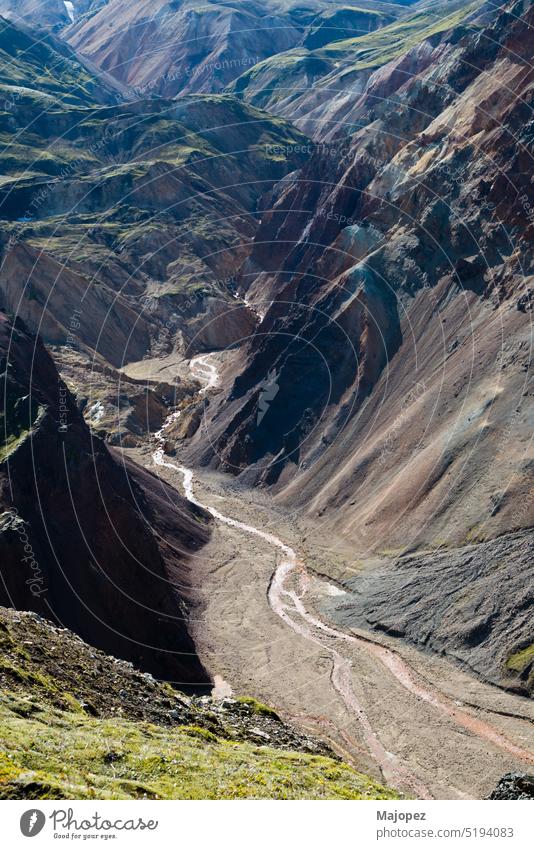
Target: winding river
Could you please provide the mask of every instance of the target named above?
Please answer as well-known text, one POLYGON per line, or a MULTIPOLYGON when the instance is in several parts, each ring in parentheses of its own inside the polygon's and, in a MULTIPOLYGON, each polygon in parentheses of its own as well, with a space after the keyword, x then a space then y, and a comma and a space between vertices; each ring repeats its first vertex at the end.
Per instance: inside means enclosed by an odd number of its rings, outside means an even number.
MULTIPOLYGON (((155 434, 156 446, 153 456, 154 465, 177 471, 182 475, 185 495, 187 499, 207 512, 216 520, 242 532, 259 538, 279 551, 279 561, 271 580, 267 595, 270 608, 288 627, 301 637, 329 652, 332 659, 331 683, 350 713, 357 718, 366 747, 381 771, 385 781, 420 799, 433 798, 429 790, 418 777, 408 770, 398 757, 383 746, 353 688, 351 662, 340 653, 333 641, 356 645, 370 653, 403 687, 418 699, 425 701, 464 729, 530 765, 534 765, 534 754, 514 743, 496 728, 471 713, 465 705, 450 698, 422 679, 398 653, 369 638, 348 634, 327 625, 307 610, 304 601, 309 579, 304 563, 299 559, 295 550, 275 535, 227 516, 216 509, 199 501, 194 494, 194 471, 169 460, 164 453, 165 432, 182 414, 176 411, 169 416, 160 431, 155 434)), ((201 392, 206 393, 218 385, 219 379, 217 367, 210 361, 212 355, 204 355, 189 361, 192 374, 205 384, 201 392)))

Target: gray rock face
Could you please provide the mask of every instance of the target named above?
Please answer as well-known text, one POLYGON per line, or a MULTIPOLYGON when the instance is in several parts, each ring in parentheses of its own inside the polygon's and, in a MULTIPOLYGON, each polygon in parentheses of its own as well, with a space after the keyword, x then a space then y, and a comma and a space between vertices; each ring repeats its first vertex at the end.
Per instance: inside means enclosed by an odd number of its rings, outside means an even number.
POLYGON ((454 659, 491 682, 525 694, 532 693, 534 682, 531 654, 528 649, 534 641, 532 622, 532 606, 534 599, 534 584, 532 578, 533 533, 528 531, 504 536, 488 542, 455 549, 384 560, 372 569, 366 569, 345 584, 352 594, 334 609, 334 617, 346 627, 370 627, 402 638, 424 649, 429 649, 454 659))
POLYGON ((496 788, 489 796, 489 800, 530 800, 534 799, 534 776, 529 774, 509 773, 500 780, 496 788))

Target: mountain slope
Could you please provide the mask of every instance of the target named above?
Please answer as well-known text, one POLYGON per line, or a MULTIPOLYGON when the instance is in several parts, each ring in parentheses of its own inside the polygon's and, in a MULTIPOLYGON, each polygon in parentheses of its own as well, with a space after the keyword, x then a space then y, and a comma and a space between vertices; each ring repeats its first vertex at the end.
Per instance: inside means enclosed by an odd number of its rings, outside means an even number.
POLYGON ((393 799, 398 795, 340 762, 324 744, 297 733, 266 706, 251 699, 216 701, 191 699, 127 665, 92 649, 73 635, 32 614, 19 614, 0 608, 0 642, 3 650, 0 665, 1 706, 0 711, 0 799, 81 799, 272 798, 393 799))
POLYGON ((187 631, 187 608, 192 596, 195 558, 209 536, 209 519, 149 473, 109 453, 103 443, 90 432, 41 342, 0 312, 0 364, 3 404, 0 419, 2 442, 0 457, 0 530, 1 564, 0 603, 20 609, 31 609, 70 628, 92 643, 161 676, 196 687, 208 682, 187 631))
POLYGON ((167 101, 141 101, 136 104, 87 109, 53 108, 42 110, 22 98, 0 116, 0 125, 4 147, 5 176, 0 189, 0 218, 5 222, 0 275, 0 305, 19 315, 50 344, 61 345, 69 335, 82 351, 96 351, 114 366, 141 359, 146 355, 224 346, 249 334, 254 318, 246 306, 235 301, 228 283, 243 260, 257 225, 255 213, 259 197, 285 174, 306 159, 305 138, 291 127, 226 95, 167 101), (76 334, 68 333, 74 311, 81 311, 76 334))
POLYGON ((21 101, 32 101, 42 109, 53 108, 56 101, 72 105, 79 105, 112 103, 117 101, 121 87, 116 81, 97 71, 91 69, 65 44, 49 34, 0 17, 0 91, 4 99, 4 110, 11 110, 21 101))
MULTIPOLYGON (((525 586, 534 516, 531 443, 532 403, 530 330, 533 257, 531 209, 532 73, 527 61, 532 45, 533 4, 521 2, 498 12, 479 32, 460 28, 428 55, 423 71, 409 76, 393 98, 377 102, 369 91, 361 129, 347 138, 344 131, 315 155, 299 174, 279 184, 272 209, 264 214, 251 256, 242 269, 241 288, 266 316, 244 354, 243 368, 217 406, 213 404, 190 456, 191 462, 211 463, 252 483, 274 486, 279 501, 298 510, 318 527, 316 559, 323 571, 324 533, 330 534, 343 564, 341 573, 354 592, 368 592, 366 623, 389 630, 400 615, 398 598, 383 593, 388 574, 406 554, 419 555, 422 580, 408 582, 402 602, 411 625, 397 630, 422 646, 448 652, 492 680, 530 690, 533 683, 530 661, 532 587, 525 586), (487 540, 486 565, 506 579, 509 595, 490 596, 479 571, 465 572, 465 560, 474 554, 462 548, 487 540), (450 589, 454 598, 448 622, 431 634, 423 612, 443 603, 450 589), (451 549, 445 568, 456 575, 445 584, 431 567, 434 555, 451 549), (257 417, 262 397, 267 401, 265 416, 257 417), (374 587, 372 568, 382 569, 374 587)), ((394 86, 395 66, 383 68, 381 87, 394 86)))
POLYGON ((383 98, 394 95, 412 76, 424 70, 433 52, 454 28, 475 14, 481 4, 481 0, 469 4, 442 2, 421 10, 419 4, 395 21, 383 15, 366 34, 347 32, 345 38, 322 44, 310 36, 301 46, 270 58, 243 72, 227 89, 248 102, 289 118, 301 129, 312 137, 324 142, 333 137, 345 123, 347 132, 351 132, 362 115, 362 104, 378 106, 383 98), (385 74, 392 81, 386 90, 381 82, 385 74))
POLYGON ((122 82, 134 87, 139 96, 157 95, 170 97, 181 94, 218 92, 247 69, 268 57, 294 47, 304 41, 313 45, 323 44, 383 25, 404 11, 402 4, 363 1, 344 4, 344 9, 333 15, 330 0, 313 0, 305 4, 275 0, 241 0, 234 2, 187 0, 177 3, 166 0, 143 0, 134 4, 121 0, 114 0, 95 14, 66 29, 62 34, 73 47, 122 82))

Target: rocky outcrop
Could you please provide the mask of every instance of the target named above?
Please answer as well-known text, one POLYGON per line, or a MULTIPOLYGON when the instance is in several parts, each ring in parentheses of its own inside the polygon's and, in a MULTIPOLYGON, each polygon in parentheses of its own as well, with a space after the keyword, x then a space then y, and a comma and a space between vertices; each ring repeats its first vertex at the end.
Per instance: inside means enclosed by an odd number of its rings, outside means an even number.
POLYGON ((63 379, 76 400, 78 408, 93 431, 112 445, 128 448, 144 445, 149 437, 161 429, 171 410, 182 405, 189 405, 200 388, 196 381, 174 376, 172 383, 154 378, 146 379, 136 379, 114 369, 100 357, 86 356, 70 348, 59 347, 52 350, 54 360, 63 379))
POLYGON ((209 536, 209 518, 150 473, 112 453, 89 430, 41 342, 29 334, 19 322, 13 323, 0 313, 0 362, 5 403, 1 419, 5 439, 0 457, 0 542, 2 551, 0 600, 3 605, 37 612, 74 631, 90 643, 134 663, 143 670, 197 689, 208 682, 187 629, 188 607, 193 601, 195 559, 209 536))
POLYGON ((534 800, 534 776, 520 773, 509 773, 502 778, 495 789, 488 798, 491 800, 534 800))
POLYGON ((534 694, 534 657, 532 623, 534 596, 531 574, 534 551, 534 533, 522 532, 456 549, 440 548, 433 552, 376 559, 370 568, 361 567, 343 581, 347 594, 328 605, 329 614, 343 626, 375 629, 408 641, 424 651, 432 651, 451 659, 492 683, 527 696, 534 694))

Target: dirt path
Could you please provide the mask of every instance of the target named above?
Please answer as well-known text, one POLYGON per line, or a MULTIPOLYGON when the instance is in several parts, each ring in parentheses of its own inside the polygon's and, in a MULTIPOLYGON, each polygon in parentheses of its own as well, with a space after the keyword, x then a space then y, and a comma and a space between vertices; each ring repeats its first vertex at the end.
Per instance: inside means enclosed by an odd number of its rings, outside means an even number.
MULTIPOLYGON (((305 602, 311 588, 322 584, 316 577, 310 575, 292 547, 274 534, 231 517, 196 497, 194 471, 166 459, 163 448, 165 431, 180 414, 172 414, 156 437, 157 448, 153 455, 154 464, 181 474, 186 497, 209 512, 216 520, 239 534, 257 538, 275 551, 278 562, 271 574, 266 593, 269 606, 284 626, 320 653, 330 658, 329 684, 340 698, 346 711, 356 723, 358 735, 371 761, 377 765, 384 780, 416 798, 431 798, 441 793, 429 787, 425 779, 427 768, 413 767, 404 754, 406 743, 399 747, 400 753, 392 750, 383 741, 383 724, 376 716, 376 701, 371 711, 365 703, 367 699, 355 691, 355 659, 350 657, 350 649, 357 649, 360 659, 363 653, 366 662, 356 672, 365 681, 374 678, 377 685, 391 694, 395 686, 404 692, 403 701, 412 701, 406 715, 413 714, 420 723, 420 704, 426 705, 433 714, 433 726, 442 728, 443 737, 452 724, 458 733, 477 739, 490 754, 495 748, 504 753, 515 767, 523 768, 534 765, 534 753, 495 725, 482 718, 460 699, 452 698, 421 676, 399 653, 373 639, 346 633, 325 623, 305 602)), ((191 369, 194 375, 205 382, 205 392, 217 385, 218 378, 217 369, 209 360, 209 355, 191 361, 191 369)), ((361 746, 343 729, 341 736, 349 746, 349 752, 361 751, 361 746)), ((230 686, 217 674, 217 693, 231 692, 230 686)), ((452 786, 452 796, 461 797, 467 795, 461 788, 452 786)), ((331 594, 331 587, 324 581, 322 592, 331 594)), ((325 716, 322 725, 332 724, 331 717, 325 716)), ((265 636, 267 642, 272 635, 268 632, 265 636)))

